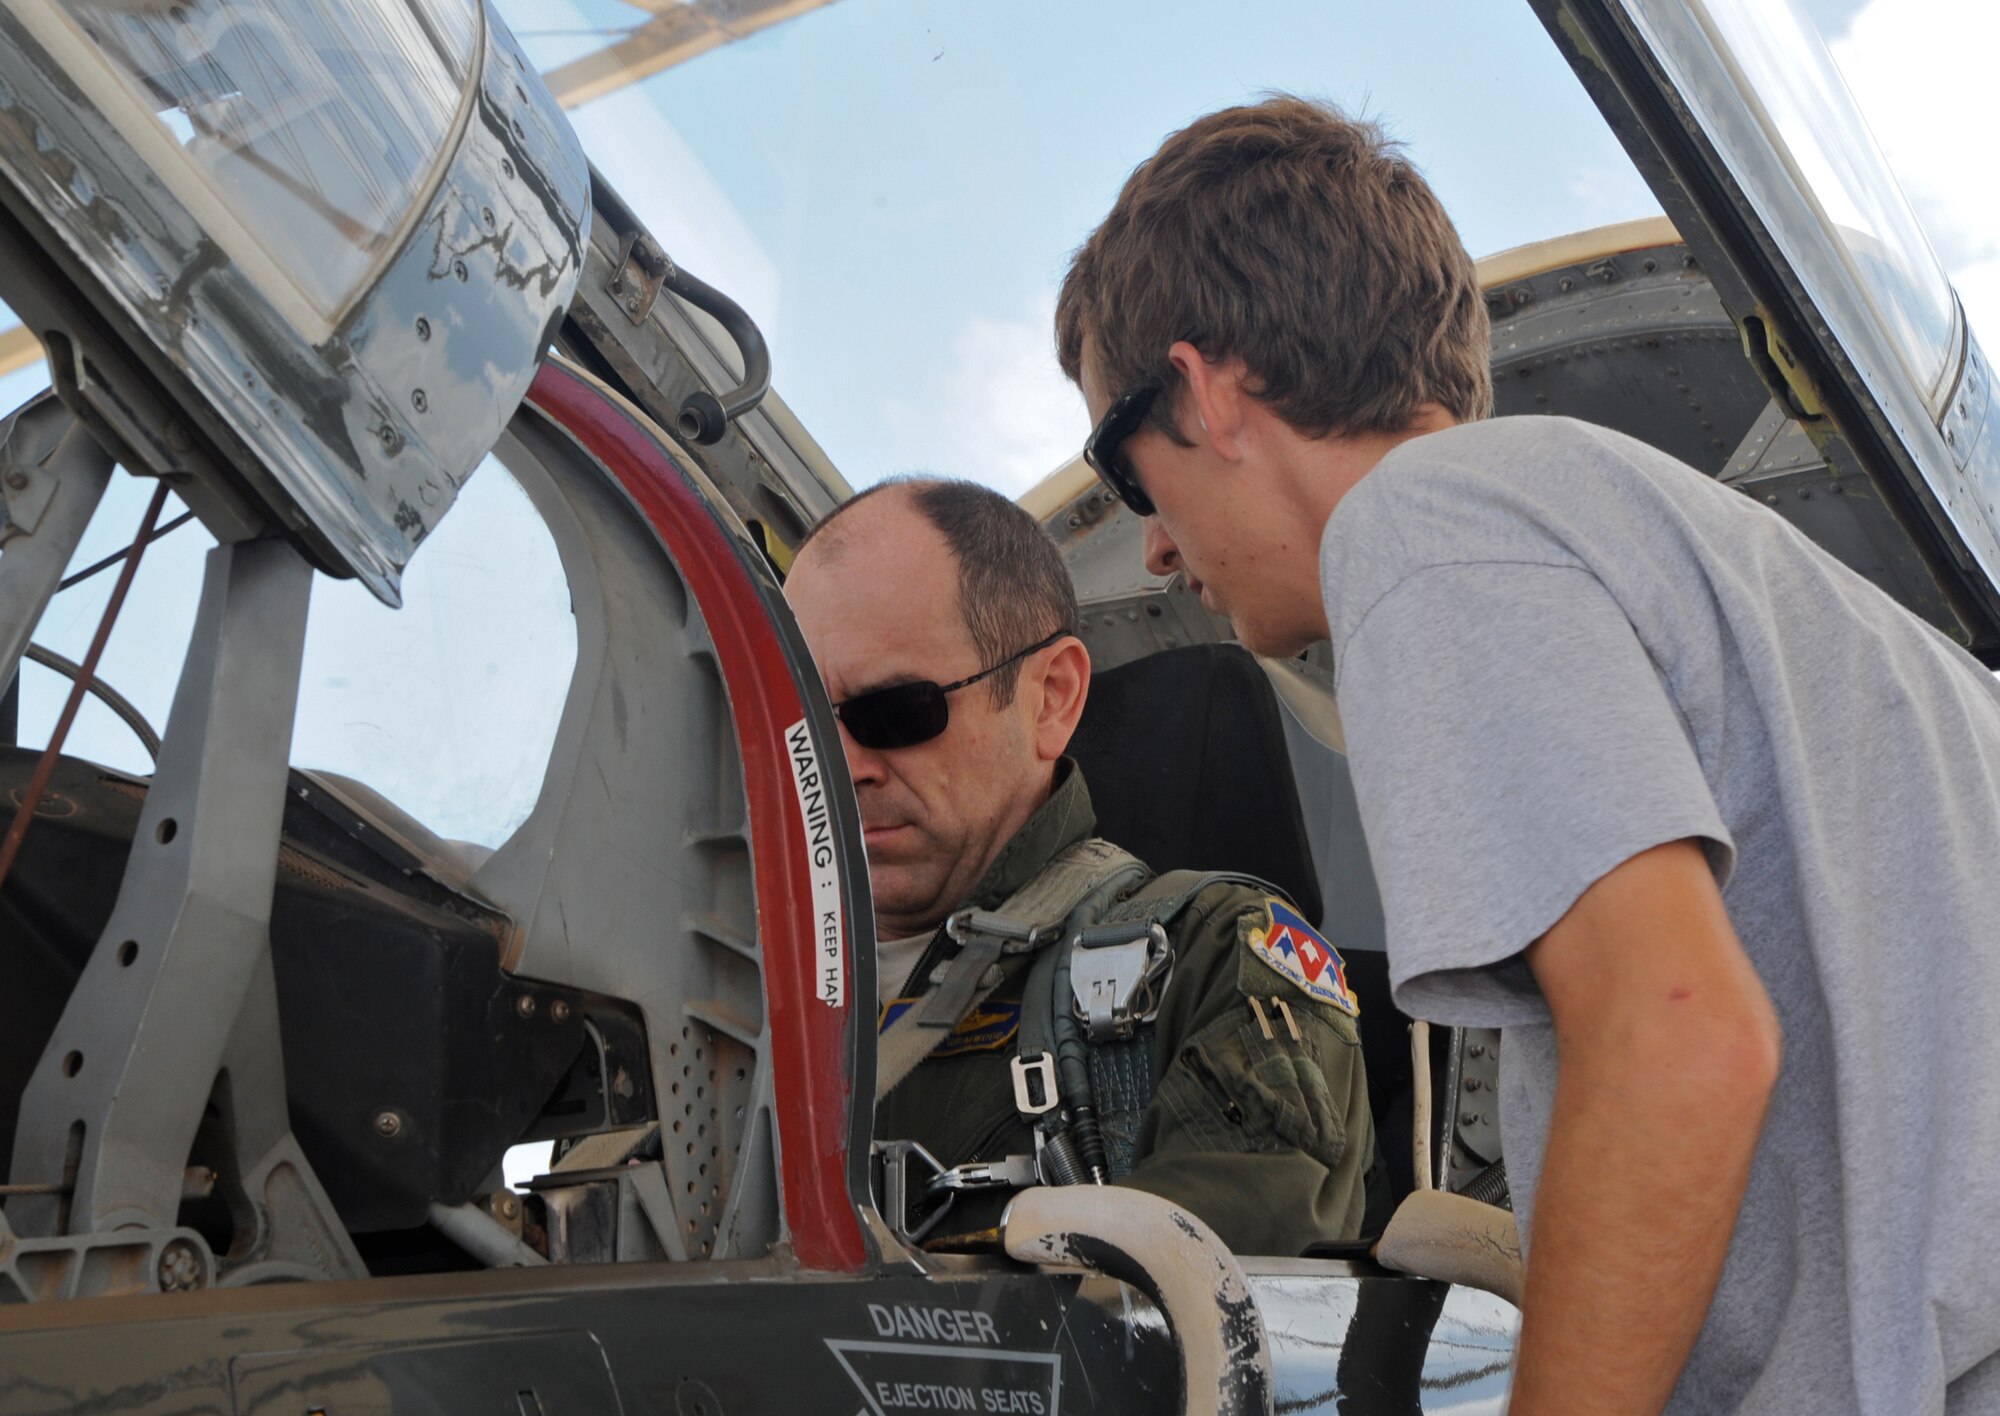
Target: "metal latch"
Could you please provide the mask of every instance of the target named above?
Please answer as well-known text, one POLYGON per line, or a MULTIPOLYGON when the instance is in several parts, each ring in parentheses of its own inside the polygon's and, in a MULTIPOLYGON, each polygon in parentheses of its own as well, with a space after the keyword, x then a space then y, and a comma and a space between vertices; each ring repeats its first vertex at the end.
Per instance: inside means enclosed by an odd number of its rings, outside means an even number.
POLYGON ((1130 1037, 1138 1024, 1155 1017, 1173 961, 1163 926, 1152 924, 1140 936, 1098 941, 1092 938, 1098 929, 1082 931, 1072 944, 1070 979, 1076 1017, 1087 1026, 1088 1041, 1101 1042, 1130 1037))
POLYGON ((916 1205, 936 1195, 930 1183, 945 1172, 945 1167, 925 1148, 912 1140, 874 1142, 873 1153, 881 1168, 880 1212, 897 1237, 914 1247, 940 1223, 956 1201, 955 1192, 942 1190, 943 1199, 919 1221, 916 1216, 916 1205), (925 1171, 913 1186, 911 1172, 913 1162, 925 1171))
POLYGON ((927 1190, 932 1193, 1000 1188, 1017 1189, 1040 1183, 1035 1156, 1017 1153, 998 1161, 968 1163, 942 1170, 928 1181, 927 1190))
POLYGON ((1055 1108, 1059 1100, 1056 1063, 1053 1054, 1044 1051, 1031 1058, 1017 1054, 1011 1065, 1015 1105, 1020 1114, 1032 1116, 1041 1115, 1055 1108), (1034 1084, 1038 1080, 1040 1085, 1040 1099, 1036 1098, 1034 1084))
POLYGON ((653 237, 643 231, 637 231, 627 238, 606 287, 634 326, 643 323, 653 307, 664 284, 678 274, 673 261, 653 237))
POLYGON ((874 1142, 873 1153, 881 1168, 881 1213, 897 1236, 914 1247, 930 1234, 952 1209, 960 1192, 996 1189, 1020 1189, 1041 1184, 1037 1156, 1021 1154, 990 1162, 975 1162, 945 1168, 924 1146, 912 1140, 874 1142))

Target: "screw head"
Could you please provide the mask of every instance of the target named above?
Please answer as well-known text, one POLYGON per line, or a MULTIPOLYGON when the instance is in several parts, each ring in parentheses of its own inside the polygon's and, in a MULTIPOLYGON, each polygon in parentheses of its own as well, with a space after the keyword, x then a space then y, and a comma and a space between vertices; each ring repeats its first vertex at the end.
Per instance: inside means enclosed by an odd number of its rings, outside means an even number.
POLYGON ((169 1292, 193 1291, 201 1286, 202 1268, 200 1257, 192 1244, 185 1240, 173 1240, 162 1249, 156 1274, 162 1291, 169 1292))
POLYGON ((453 274, 462 282, 468 280, 469 276, 468 268, 463 260, 453 262, 453 274))
POLYGON ((551 1003, 550 1016, 557 1024, 567 1023, 571 1010, 567 1000, 557 999, 551 1003))
POLYGON ((537 1006, 535 998, 529 994, 523 994, 517 999, 516 1008, 518 1016, 524 1019, 532 1018, 535 1014, 537 1006))
POLYGON ((496 219, 493 210, 489 207, 482 207, 482 215, 484 223, 487 227, 492 228, 496 225, 496 219))
POLYGON ((426 341, 431 337, 431 326, 427 318, 419 316, 415 323, 415 331, 419 340, 426 341))
POLYGON ((518 1197, 510 1193, 501 1198, 499 1207, 502 1217, 511 1220, 517 1217, 520 1212, 520 1203, 518 1197))
POLYGON ((427 411, 428 405, 427 393, 421 388, 413 390, 411 397, 413 408, 420 413, 427 411))
POLYGON ((510 180, 514 178, 515 172, 510 159, 503 158, 500 165, 502 173, 505 178, 510 180))
POLYGON ((400 1114, 391 1108, 378 1113, 374 1120, 374 1128, 379 1136, 391 1139, 400 1133, 403 1123, 400 1114))
POLYGON ((386 450, 394 451, 397 441, 396 434, 392 426, 386 423, 379 427, 377 431, 378 439, 386 450))

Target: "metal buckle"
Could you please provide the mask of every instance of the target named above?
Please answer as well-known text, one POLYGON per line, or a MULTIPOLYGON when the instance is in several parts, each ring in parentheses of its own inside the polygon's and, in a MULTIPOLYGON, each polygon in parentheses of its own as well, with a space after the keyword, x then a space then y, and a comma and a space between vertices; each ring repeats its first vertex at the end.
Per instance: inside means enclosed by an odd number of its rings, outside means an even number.
POLYGON ((873 1154, 882 1166, 882 1193, 880 1211, 893 1232, 906 1243, 915 1246, 939 1224, 955 1203, 956 1194, 953 1188, 936 1186, 936 1180, 947 1173, 945 1167, 923 1146, 913 1141, 897 1140, 873 1143, 873 1154), (912 1201, 932 1197, 942 1193, 942 1202, 919 1224, 912 1225, 912 1201), (920 1191, 913 1192, 909 1179, 909 1165, 913 1159, 922 1163, 930 1172, 920 1191))
POLYGON ((964 948, 970 937, 985 936, 1003 941, 1003 952, 1009 954, 1028 951, 1038 947, 1061 928, 1060 924, 1027 925, 1017 919, 992 912, 966 908, 946 918, 944 929, 948 938, 964 948))
POLYGON ((1017 1153, 998 1161, 969 1163, 943 1170, 928 1181, 927 1190, 932 1193, 1001 1188, 1023 1188, 1040 1183, 1035 1156, 1017 1153))
POLYGON ((1054 1054, 1044 1051, 1031 1059, 1017 1054, 1011 1062, 1015 1106, 1022 1115, 1038 1116, 1054 1109, 1060 1103, 1054 1054), (1031 1077, 1040 1077, 1042 1100, 1035 1102, 1030 1084, 1031 1077))
POLYGON ((1100 1042, 1129 1038, 1139 1023, 1157 1015, 1164 977, 1171 971, 1172 957, 1163 926, 1151 923, 1143 934, 1118 942, 1092 943, 1088 931, 1078 935, 1072 945, 1070 979, 1076 1017, 1087 1025, 1088 1041, 1100 1042))

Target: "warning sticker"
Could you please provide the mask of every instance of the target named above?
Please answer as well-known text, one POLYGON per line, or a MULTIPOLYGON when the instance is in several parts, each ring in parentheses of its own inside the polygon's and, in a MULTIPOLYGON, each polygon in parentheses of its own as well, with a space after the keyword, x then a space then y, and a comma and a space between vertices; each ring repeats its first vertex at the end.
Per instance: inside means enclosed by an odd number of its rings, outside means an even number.
POLYGON ((845 1006, 845 970, 844 923, 840 907, 839 868, 835 834, 817 750, 804 718, 787 730, 785 740, 804 825, 814 924, 816 967, 815 994, 821 1002, 833 1007, 845 1006))
POLYGON ((1061 1355, 972 1347, 829 1339, 825 1342, 864 1396, 869 1416, 898 1416, 912 1412, 1012 1413, 1016 1416, 1058 1416, 1061 1355))

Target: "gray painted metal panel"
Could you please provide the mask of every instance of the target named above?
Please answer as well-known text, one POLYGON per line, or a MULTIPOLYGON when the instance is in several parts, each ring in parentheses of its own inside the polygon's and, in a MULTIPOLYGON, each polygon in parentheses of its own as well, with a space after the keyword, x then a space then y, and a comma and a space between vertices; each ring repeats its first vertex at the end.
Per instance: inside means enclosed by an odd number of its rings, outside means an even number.
POLYGON ((577 632, 577 664, 540 795, 527 820, 474 875, 471 889, 513 916, 522 930, 509 963, 515 972, 633 999, 645 1012, 669 1190, 679 1208, 679 1233, 661 1242, 701 1258, 759 1255, 779 1236, 775 1154, 758 1119, 771 1105, 770 1067, 746 804, 726 697, 703 618, 675 568, 611 479, 537 415, 524 412, 497 450, 551 530, 568 579, 577 632))
MULTIPOLYGON (((47 1238, 175 1228, 190 1151, 206 1113, 220 1117, 230 1162, 223 1178, 244 1211, 233 1259, 244 1275, 311 1277, 353 1276, 365 1272, 289 1131, 269 948, 269 916, 312 569, 286 543, 266 541, 211 550, 195 630, 119 901, 23 1096, 13 1160, 14 1183, 71 1182, 69 1198, 29 1197, 10 1206, 9 1222, 23 1236, 47 1238)), ((145 1274, 142 1283, 169 1283, 172 1275, 145 1274)))
POLYGON ((0 686, 14 682, 21 658, 109 483, 113 463, 91 436, 52 395, 44 395, 19 410, 0 430, 0 499, 6 513, 0 523, 0 686))

